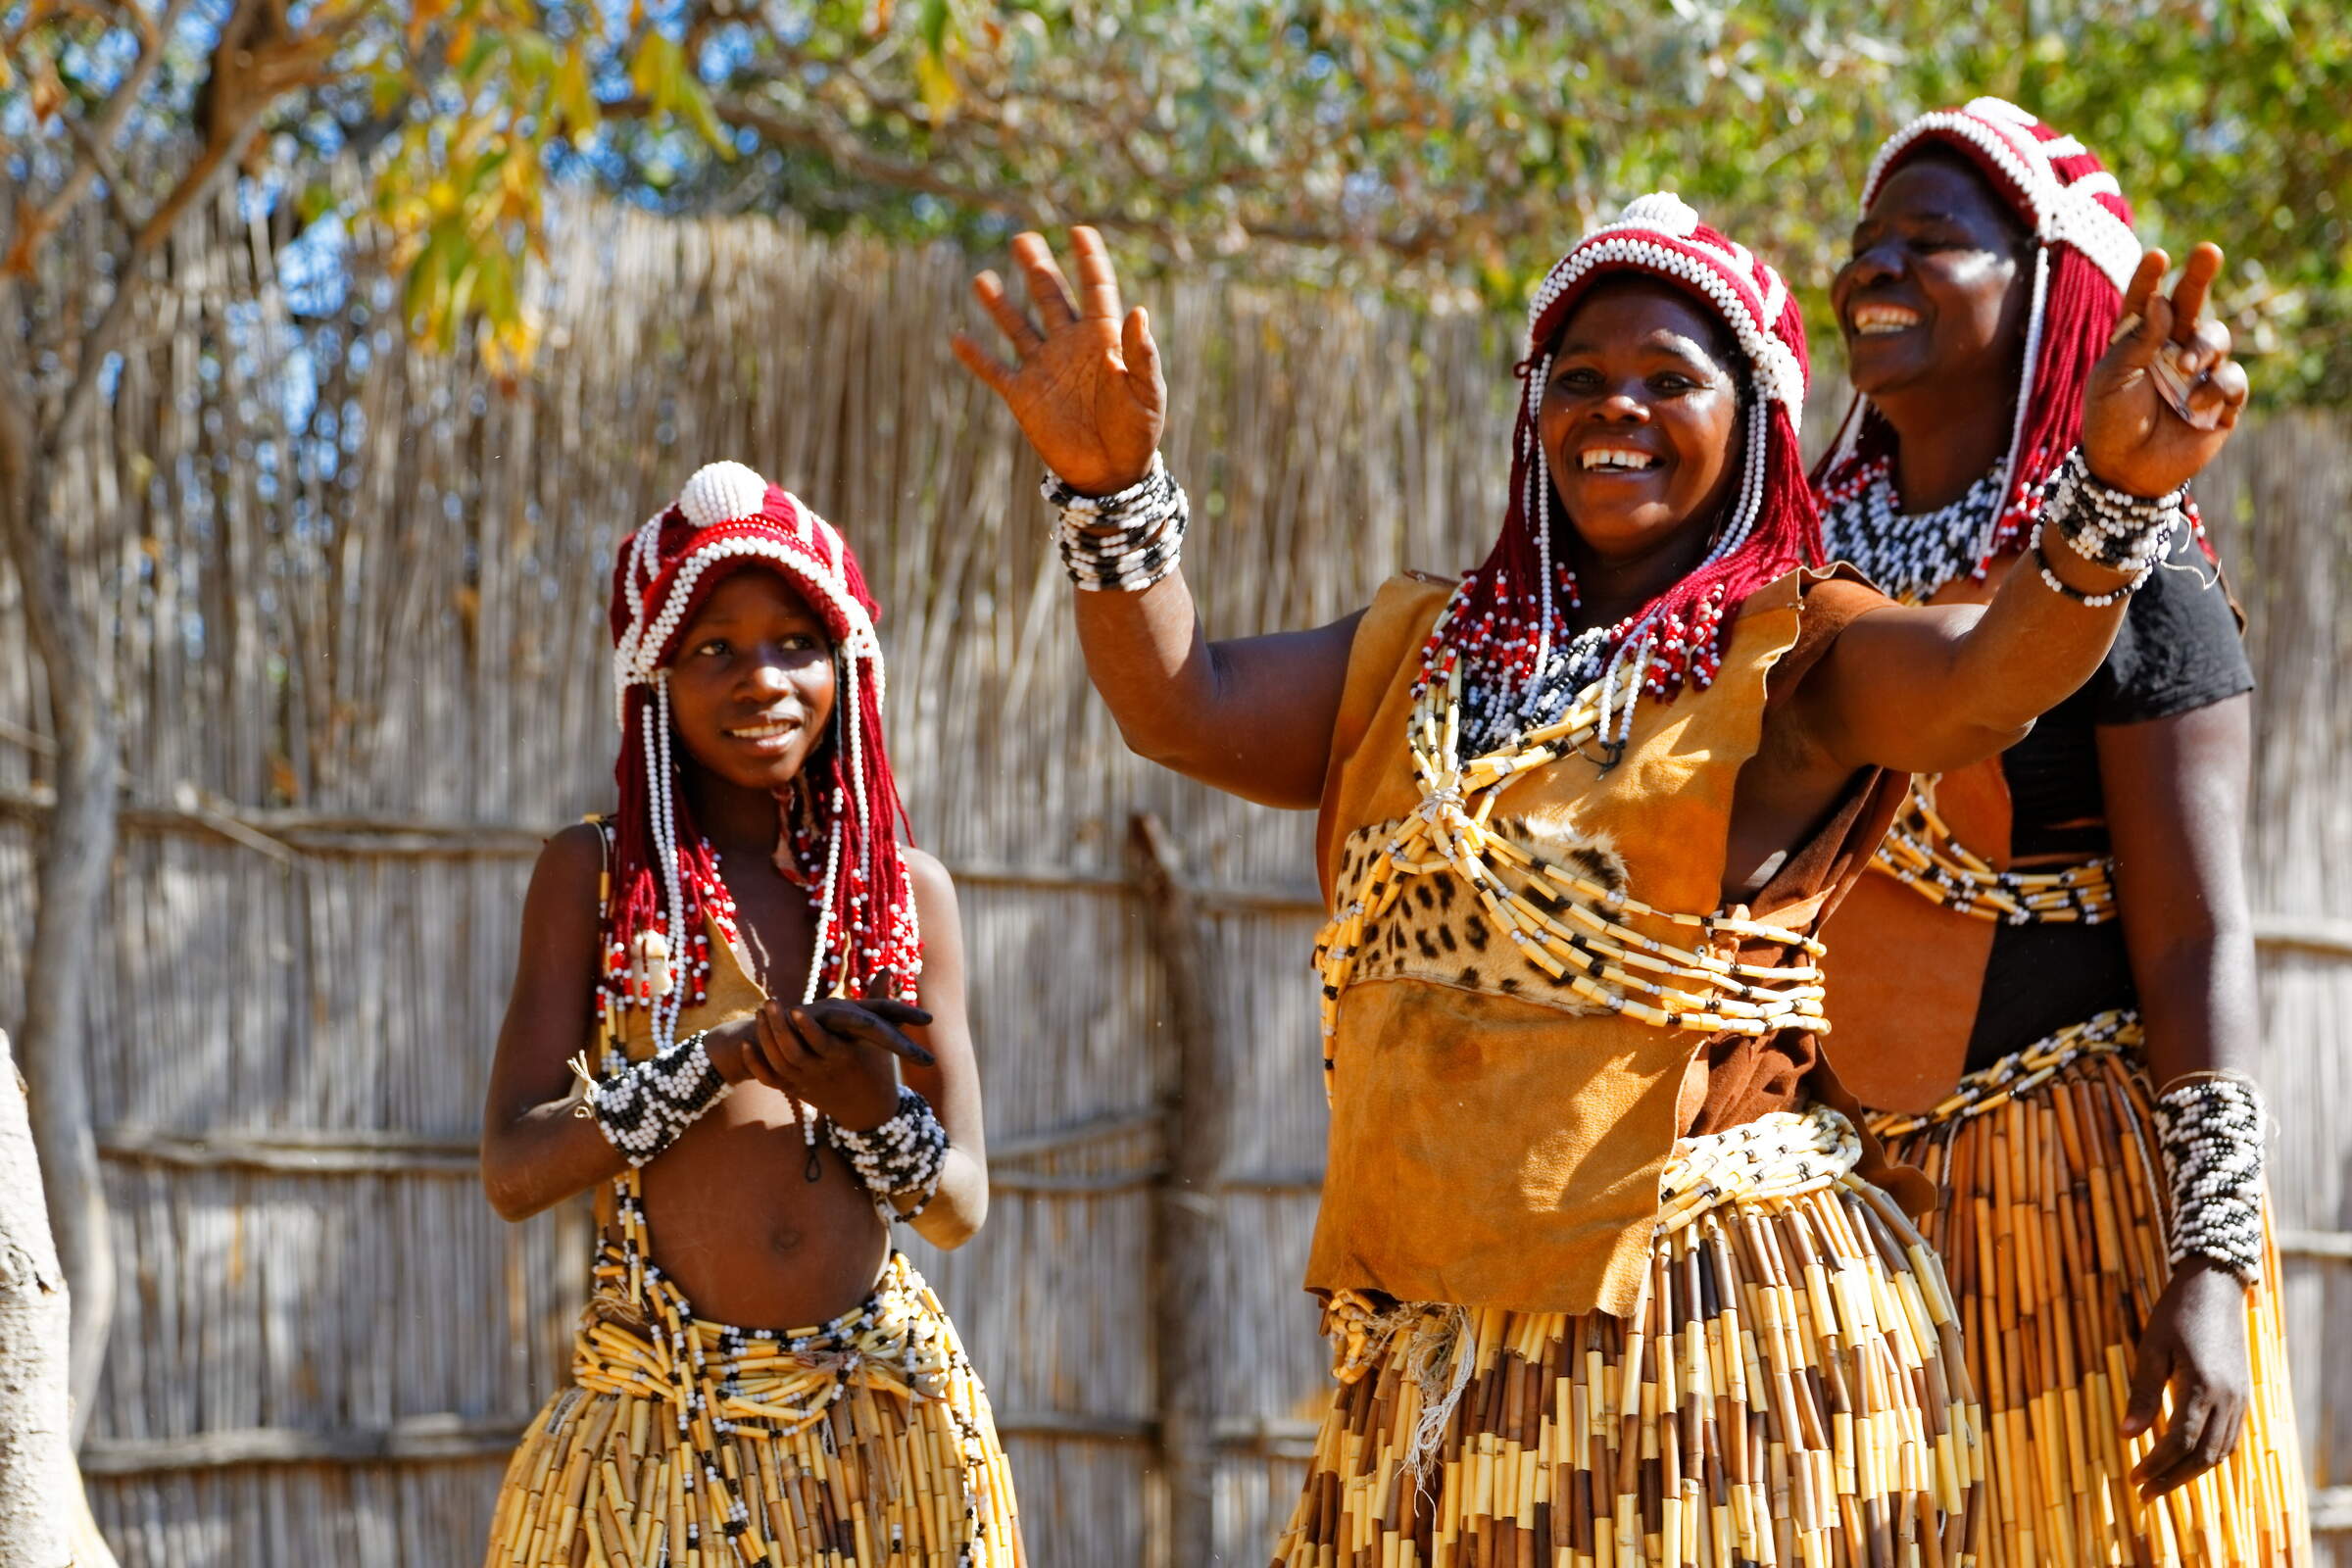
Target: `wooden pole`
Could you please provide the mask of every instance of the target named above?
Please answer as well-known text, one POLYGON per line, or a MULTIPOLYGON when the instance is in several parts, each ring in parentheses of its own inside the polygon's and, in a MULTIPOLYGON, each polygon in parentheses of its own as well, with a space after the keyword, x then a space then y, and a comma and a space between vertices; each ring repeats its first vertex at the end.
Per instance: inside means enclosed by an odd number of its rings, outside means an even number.
POLYGON ((1154 1204, 1153 1296, 1159 1448, 1168 1498, 1169 1532, 1161 1561, 1171 1568, 1197 1568, 1214 1561, 1220 1368, 1226 1353, 1223 1305, 1213 1288, 1220 1255, 1221 1196, 1232 1145, 1231 1092, 1234 1076, 1211 1013, 1198 907, 1182 879, 1164 827, 1153 813, 1139 813, 1133 820, 1131 843, 1136 873, 1144 895, 1147 930, 1166 985, 1166 1028, 1174 1068, 1164 1079, 1165 1170, 1154 1204))

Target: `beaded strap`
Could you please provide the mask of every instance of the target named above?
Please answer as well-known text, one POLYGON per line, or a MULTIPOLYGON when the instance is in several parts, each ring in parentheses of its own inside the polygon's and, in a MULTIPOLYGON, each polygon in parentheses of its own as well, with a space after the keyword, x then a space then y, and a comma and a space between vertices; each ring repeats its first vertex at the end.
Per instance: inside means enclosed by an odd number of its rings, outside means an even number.
POLYGON ((721 1077, 708 1055, 702 1033, 678 1041, 653 1056, 634 1063, 610 1065, 602 1077, 590 1073, 584 1052, 568 1063, 586 1091, 573 1115, 596 1120, 600 1130, 633 1168, 642 1166, 666 1149, 676 1138, 728 1093, 731 1086, 721 1077))
POLYGON ((2157 1139, 2174 1202, 2169 1254, 2176 1268, 2190 1257, 2208 1258, 2250 1287, 2261 1280, 2264 1239, 2260 1208, 2263 1185, 2265 1116, 2259 1090, 2251 1080, 2235 1073, 2203 1073, 2178 1080, 2155 1098, 2157 1139))
POLYGON ((2001 871, 1958 842, 1936 808, 1934 793, 1937 775, 1915 777, 1903 808, 1874 857, 1872 867, 1953 912, 1979 919, 2010 924, 2050 923, 2099 924, 2114 918, 2116 912, 2112 858, 2099 858, 2056 868, 2001 871))
POLYGON ((1677 1142, 1672 1159, 1661 1175, 1657 1235, 1665 1235, 1684 1227, 1722 1203, 1747 1204, 1790 1198, 1830 1186, 1856 1168, 1861 1155, 1860 1138, 1851 1120, 1834 1108, 1816 1103, 1801 1111, 1772 1112, 1718 1133, 1689 1136, 1677 1142))
POLYGON ((928 1206, 944 1174, 950 1144, 948 1133, 923 1096, 902 1085, 895 1113, 877 1127, 864 1132, 832 1125, 830 1139, 861 1180, 886 1223, 894 1219, 912 1220, 928 1206), (919 1195, 911 1208, 900 1208, 897 1200, 909 1193, 919 1195))
POLYGON ((1871 1117, 1871 1129, 1878 1138, 1890 1140, 1987 1113, 2034 1091, 2079 1060, 2139 1049, 2145 1041, 2138 1013, 2132 1009, 2111 1009, 2067 1027, 1962 1078, 1949 1096, 1923 1113, 1885 1112, 1871 1117))
POLYGON ((1040 492, 1060 514, 1054 534, 1069 578, 1082 590, 1137 592, 1176 570, 1189 518, 1189 500, 1155 452, 1148 475, 1131 487, 1108 496, 1089 497, 1076 491, 1057 475, 1046 473, 1040 492))

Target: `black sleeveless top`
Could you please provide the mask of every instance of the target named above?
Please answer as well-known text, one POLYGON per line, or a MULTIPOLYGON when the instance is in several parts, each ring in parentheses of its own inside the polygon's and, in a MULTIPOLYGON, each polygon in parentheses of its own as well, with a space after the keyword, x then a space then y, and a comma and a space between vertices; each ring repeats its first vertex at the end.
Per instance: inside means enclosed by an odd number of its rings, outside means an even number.
MULTIPOLYGON (((2012 798, 2012 857, 2059 856, 2078 861, 2110 854, 2095 730, 2177 716, 2252 690, 2255 681, 2241 643, 2234 608, 2218 569, 2183 528, 2167 562, 2134 596, 2107 660, 2085 685, 2040 719, 2027 739, 2003 754, 2000 764, 2012 798)), ((1975 1071, 2099 1011, 2137 1005, 2120 920, 2094 925, 2048 923, 1999 926, 1994 937, 1968 1054, 1968 1070, 1975 1071)))

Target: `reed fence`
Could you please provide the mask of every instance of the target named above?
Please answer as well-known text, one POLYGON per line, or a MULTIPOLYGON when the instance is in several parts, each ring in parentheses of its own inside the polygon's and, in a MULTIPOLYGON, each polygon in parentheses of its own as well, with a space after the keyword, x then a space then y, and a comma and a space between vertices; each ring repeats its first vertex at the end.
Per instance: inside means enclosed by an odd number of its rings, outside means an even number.
MULTIPOLYGON (((917 1256, 964 1328, 1006 1429, 1034 1560, 1047 1567, 1261 1562, 1300 1479, 1325 1360, 1300 1278, 1324 1138, 1306 954, 1315 919, 1306 821, 1206 793, 1129 758, 1083 681, 1028 463, 1007 418, 949 357, 967 269, 956 255, 816 239, 762 220, 675 222, 601 209, 567 222, 538 286, 546 335, 537 369, 514 388, 407 347, 366 290, 323 302, 227 207, 179 245, 91 441, 58 470, 85 593, 109 625, 129 786, 108 921, 81 974, 24 976, 21 942, 0 943, 0 1025, 32 984, 79 987, 122 1290, 85 1463, 96 1510, 125 1568, 420 1567, 475 1561, 505 1451, 564 1370, 589 1239, 580 1206, 509 1228, 473 1183, 473 1140, 525 875, 543 834, 606 801, 614 741, 605 681, 604 593, 613 541, 709 458, 744 459, 848 529, 887 609, 892 739, 918 835, 960 878, 998 1196, 987 1232, 962 1252, 917 1256)), ((1268 295, 1183 283, 1148 291, 1174 376, 1170 458, 1198 499, 1188 560, 1218 634, 1318 622, 1356 607, 1398 564, 1456 570, 1476 557, 1500 514, 1508 324, 1340 296, 1268 295)), ((2337 1121, 2352 1110, 2352 727, 2335 701, 2352 611, 2339 520, 2352 512, 2352 427, 2290 415, 2244 431, 2200 492, 2246 604, 2262 691, 2251 871, 2264 930, 2265 1072, 2283 1126, 2275 1155, 2304 1426, 2327 1525, 2352 1563, 2352 1160, 2337 1121)), ((0 929, 24 932, 46 789, 43 698, 0 577, 0 929)))

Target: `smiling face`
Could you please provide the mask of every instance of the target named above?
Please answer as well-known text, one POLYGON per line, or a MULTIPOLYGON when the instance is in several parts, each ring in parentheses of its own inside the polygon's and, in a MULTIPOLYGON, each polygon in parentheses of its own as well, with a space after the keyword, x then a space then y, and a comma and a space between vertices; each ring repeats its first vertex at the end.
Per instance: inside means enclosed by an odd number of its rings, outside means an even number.
POLYGON ((670 706, 676 732, 697 763, 718 778, 745 788, 775 792, 787 787, 824 740, 834 705, 836 682, 831 645, 824 622, 782 575, 756 567, 736 570, 711 592, 686 626, 669 668, 670 706))
POLYGON ((1557 496, 1579 539, 1603 561, 1637 558, 1682 540, 1684 524, 1719 516, 1732 492, 1739 470, 1741 396, 1737 346, 1727 327, 1690 296, 1664 282, 1630 277, 1601 283, 1574 308, 1557 340, 1539 410, 1538 432, 1557 496))
POLYGON ((1845 342, 1853 386, 1884 406, 1891 398, 1969 399, 2006 407, 2019 379, 2031 286, 2031 236, 1985 179, 1957 154, 1931 151, 1905 162, 1886 180, 1853 233, 1850 257, 1832 282, 1832 302, 1845 342))

